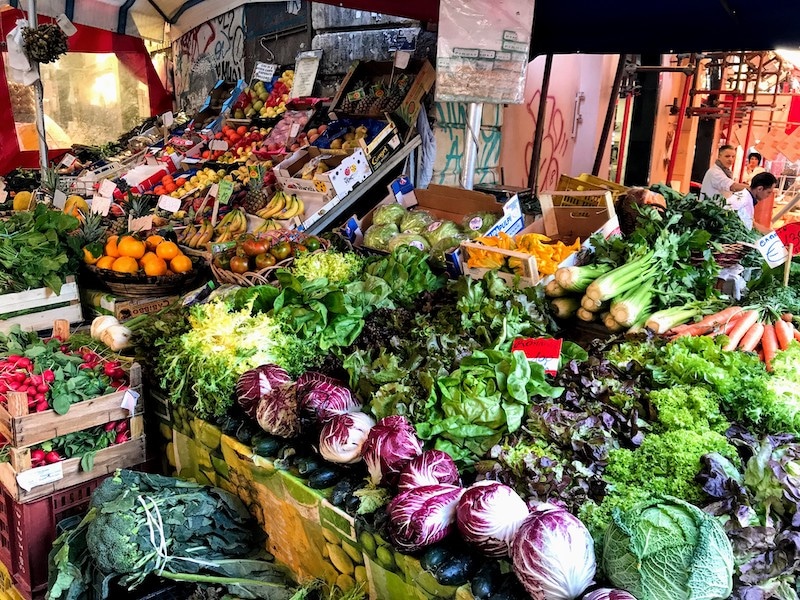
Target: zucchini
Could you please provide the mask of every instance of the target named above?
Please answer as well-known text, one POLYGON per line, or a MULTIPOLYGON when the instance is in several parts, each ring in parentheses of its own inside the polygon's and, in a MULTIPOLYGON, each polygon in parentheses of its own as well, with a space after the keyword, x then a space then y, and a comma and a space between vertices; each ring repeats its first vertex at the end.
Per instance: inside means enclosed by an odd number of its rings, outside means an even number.
POLYGON ((339 478, 341 473, 338 470, 327 467, 321 467, 308 474, 308 486, 313 489, 323 489, 333 487, 339 478))
POLYGON ((474 568, 474 561, 471 556, 467 555, 455 557, 440 564, 434 572, 434 576, 440 585, 451 586, 458 586, 462 585, 468 581, 474 568))
POLYGON ((282 442, 278 438, 261 436, 255 436, 252 440, 252 449, 255 454, 264 457, 271 457, 276 456, 282 442))
POLYGON ((425 551, 420 560, 422 568, 429 571, 433 571, 443 563, 452 558, 451 552, 441 546, 433 546, 425 551))

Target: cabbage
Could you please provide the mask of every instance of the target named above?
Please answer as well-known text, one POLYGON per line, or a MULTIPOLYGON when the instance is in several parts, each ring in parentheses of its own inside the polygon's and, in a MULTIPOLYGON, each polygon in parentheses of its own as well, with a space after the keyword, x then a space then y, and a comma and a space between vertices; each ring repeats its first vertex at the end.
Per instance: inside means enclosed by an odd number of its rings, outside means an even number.
POLYGON ((364 445, 363 454, 372 482, 376 485, 384 484, 393 485, 397 480, 401 471, 409 461, 422 453, 421 443, 417 437, 414 428, 405 417, 397 415, 390 415, 380 420, 371 431, 364 445))
POLYGON ((383 225, 390 224, 399 225, 407 213, 406 208, 397 202, 392 202, 392 203, 378 207, 374 212, 372 221, 374 225, 383 225))
POLYGON ((287 384, 292 381, 287 371, 275 364, 266 364, 244 372, 239 378, 236 385, 236 394, 238 402, 248 416, 255 418, 259 402, 262 397, 270 392, 276 387, 287 384))
POLYGON ((274 388, 266 394, 261 397, 256 410, 256 419, 260 427, 266 432, 276 436, 287 438, 297 435, 300 430, 300 420, 295 385, 291 383, 274 388))
POLYGON ((405 467, 399 477, 397 488, 401 491, 429 485, 442 484, 460 485, 460 476, 456 465, 450 455, 443 451, 431 449, 412 459, 405 467))
POLYGON ((416 248, 426 253, 430 251, 430 246, 426 238, 421 235, 411 232, 404 232, 397 235, 390 240, 388 245, 388 249, 390 252, 401 246, 408 245, 416 248))
POLYGON ((665 600, 669 599, 708 600, 728 598, 732 591, 733 557, 731 545, 722 527, 715 518, 693 505, 675 498, 667 497, 651 500, 638 504, 628 511, 615 510, 612 521, 604 535, 602 556, 604 571, 614 585, 629 592, 639 600, 665 600))
POLYGON ((589 532, 580 520, 564 509, 548 504, 539 504, 522 524, 512 542, 511 555, 514 570, 518 578, 530 595, 534 598, 545 600, 571 600, 577 598, 592 584, 596 569, 593 540, 589 532))
POLYGON ((606 588, 602 588, 585 595, 582 600, 637 600, 636 598, 626 591, 606 588))
POLYGON ((459 227, 454 222, 446 220, 431 223, 423 234, 430 244, 433 246, 442 240, 460 235, 461 231, 459 227))
POLYGON ((309 417, 316 422, 325 422, 331 419, 334 415, 343 414, 360 410, 361 406, 359 401, 343 383, 320 373, 310 371, 300 376, 296 382, 298 399, 301 413, 309 417))
POLYGON ((413 552, 435 543, 447 536, 453 529, 457 503, 464 490, 460 487, 448 485, 433 485, 406 491, 397 496, 389 503, 387 510, 389 535, 395 546, 402 551, 413 552))
POLYGON ((427 211, 421 209, 419 210, 407 211, 400 224, 400 230, 403 232, 409 232, 419 234, 423 234, 429 225, 435 221, 434 217, 427 211))
POLYGON ((472 237, 479 237, 487 232, 495 225, 498 220, 498 214, 487 212, 474 212, 464 216, 462 223, 464 230, 472 237))
POLYGON ((319 452, 326 461, 342 464, 351 464, 361 460, 361 450, 370 430, 375 424, 374 419, 362 412, 351 413, 335 415, 324 425, 320 434, 319 452))
POLYGON ((528 505, 512 488, 494 481, 481 481, 474 484, 462 495, 457 507, 457 526, 466 541, 475 545, 486 555, 499 558, 508 556, 512 540, 529 513, 528 505))
POLYGON ((373 225, 368 228, 364 235, 364 245, 379 250, 388 250, 389 241, 401 232, 395 224, 386 224, 384 225, 373 225))
POLYGON ((459 247, 462 241, 466 241, 469 239, 467 235, 463 234, 459 234, 455 236, 442 238, 432 245, 430 253, 431 257, 443 263, 445 259, 445 253, 450 250, 459 247))

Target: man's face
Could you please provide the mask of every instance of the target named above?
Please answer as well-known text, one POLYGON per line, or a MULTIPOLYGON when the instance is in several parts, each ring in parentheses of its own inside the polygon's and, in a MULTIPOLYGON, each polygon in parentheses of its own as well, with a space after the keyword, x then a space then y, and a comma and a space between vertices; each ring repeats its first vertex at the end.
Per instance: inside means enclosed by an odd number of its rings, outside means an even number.
POLYGON ((759 166, 760 160, 756 157, 751 157, 749 160, 748 165, 750 170, 752 170, 759 166))
POLYGON ((735 160, 736 153, 734 149, 729 149, 723 151, 719 153, 719 159, 723 165, 729 169, 733 167, 735 160))
POLYGON ((752 192, 755 200, 759 202, 766 199, 770 197, 774 194, 775 184, 767 188, 760 186, 756 187, 752 192))

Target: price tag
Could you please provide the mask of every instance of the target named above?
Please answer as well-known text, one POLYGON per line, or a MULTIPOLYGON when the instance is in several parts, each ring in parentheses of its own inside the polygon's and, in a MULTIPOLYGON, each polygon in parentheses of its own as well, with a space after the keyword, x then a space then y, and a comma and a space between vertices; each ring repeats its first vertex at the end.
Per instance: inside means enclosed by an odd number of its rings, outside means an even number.
POLYGON ((109 198, 113 197, 114 192, 117 188, 117 184, 110 180, 105 179, 100 182, 98 189, 98 195, 109 198))
POLYGON ((31 491, 33 488, 64 479, 62 462, 58 462, 52 464, 34 468, 19 473, 16 478, 19 485, 27 492, 31 491))
POLYGON ((277 65, 272 63, 256 62, 252 77, 251 79, 259 80, 265 82, 271 81, 277 69, 277 65))
POLYGON ((8 196, 8 192, 3 188, 0 188, 0 204, 3 204, 6 200, 8 196))
POLYGON ((765 235, 756 242, 756 246, 764 259, 771 268, 777 267, 785 263, 788 258, 788 251, 784 245, 784 243, 774 230, 765 235))
POLYGON ((290 131, 289 138, 292 139, 296 138, 300 132, 301 126, 299 123, 293 123, 291 126, 290 131))
POLYGON ((162 121, 165 127, 169 127, 173 124, 174 120, 174 116, 172 111, 166 111, 162 116, 162 121))
POLYGON ((149 231, 153 226, 153 215, 147 215, 147 216, 136 218, 129 218, 128 223, 128 229, 130 232, 145 231, 149 231))
POLYGON ((219 190, 219 186, 216 182, 210 186, 210 187, 207 194, 207 197, 211 197, 216 198, 219 190))
POLYGON ((176 170, 177 169, 178 169, 183 158, 182 154, 178 152, 173 152, 173 153, 169 155, 172 162, 176 170))
POLYGON ((53 201, 53 205, 55 208, 62 209, 64 208, 66 203, 67 197, 66 193, 61 190, 57 189, 54 193, 53 201))
POLYGON ((68 168, 72 166, 77 159, 74 155, 67 152, 61 160, 57 168, 63 167, 68 168))
POLYGON ((785 246, 789 246, 792 243, 794 247, 793 254, 796 255, 800 254, 800 222, 794 222, 783 226, 776 231, 777 235, 785 246))
POLYGON ((121 408, 127 410, 129 413, 133 414, 135 410, 136 404, 139 398, 138 392, 129 389, 125 391, 122 399, 121 408))
POLYGON ((56 22, 61 30, 69 37, 77 33, 77 29, 74 25, 66 15, 62 13, 56 17, 56 22))
POLYGON ((177 212, 180 208, 182 203, 180 198, 173 197, 168 195, 161 195, 158 202, 158 207, 166 211, 173 213, 177 212))
POLYGON ((109 212, 111 204, 111 198, 97 195, 95 195, 91 201, 91 212, 99 214, 103 216, 107 216, 109 212))
POLYGON ((298 54, 295 66, 295 75, 292 90, 290 94, 290 98, 297 98, 311 96, 322 56, 322 50, 317 50, 313 51, 308 51, 298 54))
POLYGON ((215 139, 209 142, 209 149, 215 151, 227 151, 229 147, 227 140, 219 140, 215 139))
POLYGON ((396 52, 394 62, 394 66, 399 69, 406 69, 412 57, 412 53, 407 51, 400 50, 396 52))
POLYGON ((233 192, 234 186, 233 181, 223 180, 218 183, 218 193, 217 197, 218 203, 223 205, 227 205, 233 192))
POLYGON ((563 340, 550 338, 517 338, 512 345, 512 351, 519 350, 523 352, 530 362, 535 362, 543 366, 547 374, 552 375, 557 374, 563 340))

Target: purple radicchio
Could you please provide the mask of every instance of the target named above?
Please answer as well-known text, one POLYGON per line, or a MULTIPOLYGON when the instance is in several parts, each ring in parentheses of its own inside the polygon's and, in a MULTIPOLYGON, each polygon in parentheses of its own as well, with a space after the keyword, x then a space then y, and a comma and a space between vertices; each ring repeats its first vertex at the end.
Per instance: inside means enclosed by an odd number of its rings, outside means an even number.
POLYGON ((380 420, 370 433, 363 449, 363 454, 372 482, 376 485, 384 484, 389 485, 396 483, 400 473, 409 461, 422 453, 421 444, 412 425, 405 417, 397 415, 391 415, 380 420))
POLYGON ((627 592, 619 589, 602 588, 591 592, 585 595, 582 600, 637 600, 634 596, 627 592))
POLYGON ((375 422, 371 417, 362 412, 353 412, 334 416, 322 427, 319 449, 322 456, 326 461, 342 464, 352 464, 362 459, 362 447, 375 422))
POLYGON ((300 430, 299 412, 294 384, 290 383, 274 388, 262 397, 257 406, 256 419, 260 427, 266 432, 276 436, 287 438, 296 436, 300 430))
POLYGON ((342 382, 317 372, 309 371, 300 376, 297 381, 299 402, 301 413, 320 423, 325 423, 335 415, 342 414, 361 410, 361 403, 342 382))
POLYGON ((547 600, 572 600, 578 597, 592 584, 596 569, 593 539, 581 521, 566 510, 552 505, 543 503, 536 507, 522 524, 514 537, 511 548, 511 557, 514 571, 522 584, 532 597, 547 600))
POLYGON ((459 501, 457 508, 457 526, 466 541, 475 545, 489 557, 508 557, 512 540, 529 513, 528 507, 524 500, 510 487, 494 481, 481 481, 468 488, 459 501))
POLYGON ((399 491, 404 491, 424 486, 440 484, 460 485, 460 476, 456 465, 450 455, 443 451, 432 449, 424 452, 407 463, 399 477, 397 486, 399 491))
POLYGON ((250 417, 255 418, 260 399, 272 391, 273 389, 292 382, 288 372, 275 364, 266 364, 244 372, 239 378, 236 385, 236 394, 238 403, 250 417))
POLYGON ((433 485, 406 491, 395 497, 387 507, 390 537, 397 548, 405 552, 414 552, 439 541, 448 535, 454 528, 457 502, 464 491, 461 487, 447 485, 433 485))

